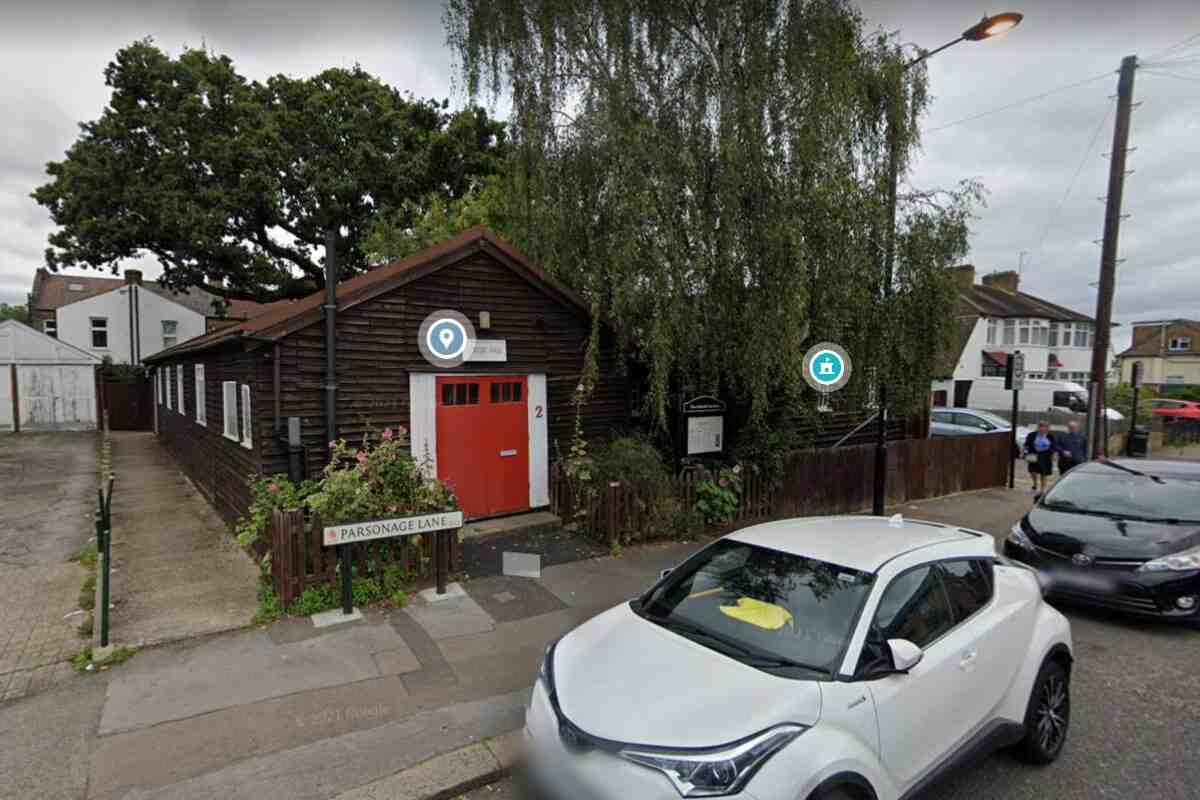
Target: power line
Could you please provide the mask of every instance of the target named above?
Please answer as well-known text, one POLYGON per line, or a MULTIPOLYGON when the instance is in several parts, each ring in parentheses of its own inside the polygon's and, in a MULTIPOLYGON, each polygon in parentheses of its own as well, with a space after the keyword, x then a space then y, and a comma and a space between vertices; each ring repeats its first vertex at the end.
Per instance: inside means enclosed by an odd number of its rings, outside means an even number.
POLYGON ((1178 74, 1171 72, 1160 70, 1149 69, 1143 71, 1149 74, 1170 77, 1185 81, 1196 83, 1200 83, 1200 77, 1188 76, 1178 74))
POLYGON ((1148 61, 1154 59, 1183 47, 1192 42, 1196 42, 1200 43, 1200 31, 1187 37, 1181 41, 1164 49, 1153 55, 1148 57, 1148 61))
POLYGON ((1097 140, 1112 112, 1112 108, 1110 105, 1105 111, 1093 132, 1081 159, 1061 199, 1049 218, 1042 232, 1035 250, 1040 260, 1042 247, 1059 214, 1067 201, 1088 159, 1093 155, 1097 140))
POLYGON ((1016 101, 1012 103, 951 122, 925 131, 925 133, 932 133, 999 113, 1036 101, 1061 92, 1095 82, 1101 79, 1110 77, 1114 72, 1108 71, 1089 78, 1016 101))

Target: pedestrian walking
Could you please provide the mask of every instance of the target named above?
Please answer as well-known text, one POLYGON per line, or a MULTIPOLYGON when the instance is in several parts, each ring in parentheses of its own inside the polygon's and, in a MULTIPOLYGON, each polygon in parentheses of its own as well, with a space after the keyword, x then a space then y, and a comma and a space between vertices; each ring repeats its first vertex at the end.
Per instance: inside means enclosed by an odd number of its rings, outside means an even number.
POLYGON ((1080 433, 1078 423, 1073 420, 1068 423, 1068 432, 1055 438, 1058 444, 1058 459, 1060 476, 1068 473, 1070 469, 1088 459, 1086 438, 1080 433))
POLYGON ((1057 447, 1054 435, 1050 432, 1049 425, 1045 420, 1038 423, 1037 430, 1029 433, 1025 441, 1025 456, 1029 466, 1029 470, 1033 483, 1033 491, 1044 493, 1046 489, 1048 476, 1053 473, 1053 460, 1057 447))

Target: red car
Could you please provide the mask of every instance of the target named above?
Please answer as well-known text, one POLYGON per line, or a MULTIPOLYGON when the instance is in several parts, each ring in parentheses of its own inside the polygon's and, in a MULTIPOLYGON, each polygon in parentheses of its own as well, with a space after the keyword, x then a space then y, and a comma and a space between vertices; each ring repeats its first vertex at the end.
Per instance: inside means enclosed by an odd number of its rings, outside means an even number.
POLYGON ((1155 399, 1151 404, 1154 415, 1166 417, 1171 421, 1176 420, 1187 420, 1200 421, 1200 402, 1169 399, 1155 399))

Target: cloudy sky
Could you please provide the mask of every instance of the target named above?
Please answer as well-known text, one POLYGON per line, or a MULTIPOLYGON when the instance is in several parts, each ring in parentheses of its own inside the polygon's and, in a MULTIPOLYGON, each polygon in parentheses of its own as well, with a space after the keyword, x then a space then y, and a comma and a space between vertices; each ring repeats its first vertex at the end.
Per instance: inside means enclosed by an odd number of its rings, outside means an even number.
MULTIPOLYGON (((988 189, 988 203, 973 226, 971 261, 980 272, 1022 267, 1021 288, 1067 306, 1094 314, 1100 238, 1111 135, 1117 69, 1123 56, 1135 54, 1147 64, 1137 75, 1130 169, 1125 204, 1115 310, 1116 321, 1200 315, 1200 34, 1168 55, 1155 55, 1200 33, 1200 4, 1192 0, 1028 0, 1013 7, 1027 15, 1023 24, 1004 39, 958 45, 929 61, 934 104, 925 124, 924 150, 911 181, 923 189, 978 177, 988 189), (1030 102, 1019 101, 1082 81, 1087 82, 1030 102), (1184 60, 1153 72, 1153 64, 1168 59, 1184 60)), ((23 302, 52 228, 46 213, 27 196, 44 178, 44 163, 59 158, 77 135, 77 122, 98 117, 108 99, 101 72, 119 47, 147 35, 172 52, 200 44, 231 56, 241 73, 260 79, 277 72, 303 76, 329 66, 359 64, 397 87, 461 104, 436 0, 115 0, 103 3, 43 1, 6 9, 0 37, 0 113, 6 124, 0 156, 0 301, 23 302)), ((957 0, 863 0, 862 9, 871 23, 928 49, 948 41, 983 14, 1009 9, 957 0)), ((1118 348, 1128 340, 1127 328, 1115 338, 1118 348)))

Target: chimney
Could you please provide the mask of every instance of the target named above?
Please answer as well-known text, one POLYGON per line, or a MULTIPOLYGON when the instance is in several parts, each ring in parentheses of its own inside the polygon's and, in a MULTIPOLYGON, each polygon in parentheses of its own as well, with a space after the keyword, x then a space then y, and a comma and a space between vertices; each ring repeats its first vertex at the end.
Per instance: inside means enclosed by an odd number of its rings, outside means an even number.
POLYGON ((1019 284, 1019 274, 1015 271, 1010 270, 1008 271, 997 272, 986 275, 982 278, 982 282, 985 286, 1002 290, 1011 293, 1017 293, 1019 284))
POLYGON ((961 291, 969 290, 974 283, 975 279, 975 270, 974 266, 969 264, 950 268, 956 287, 961 291))
POLYGON ((135 284, 140 286, 143 282, 143 274, 140 270, 126 269, 124 272, 124 279, 126 284, 134 285, 135 284))

